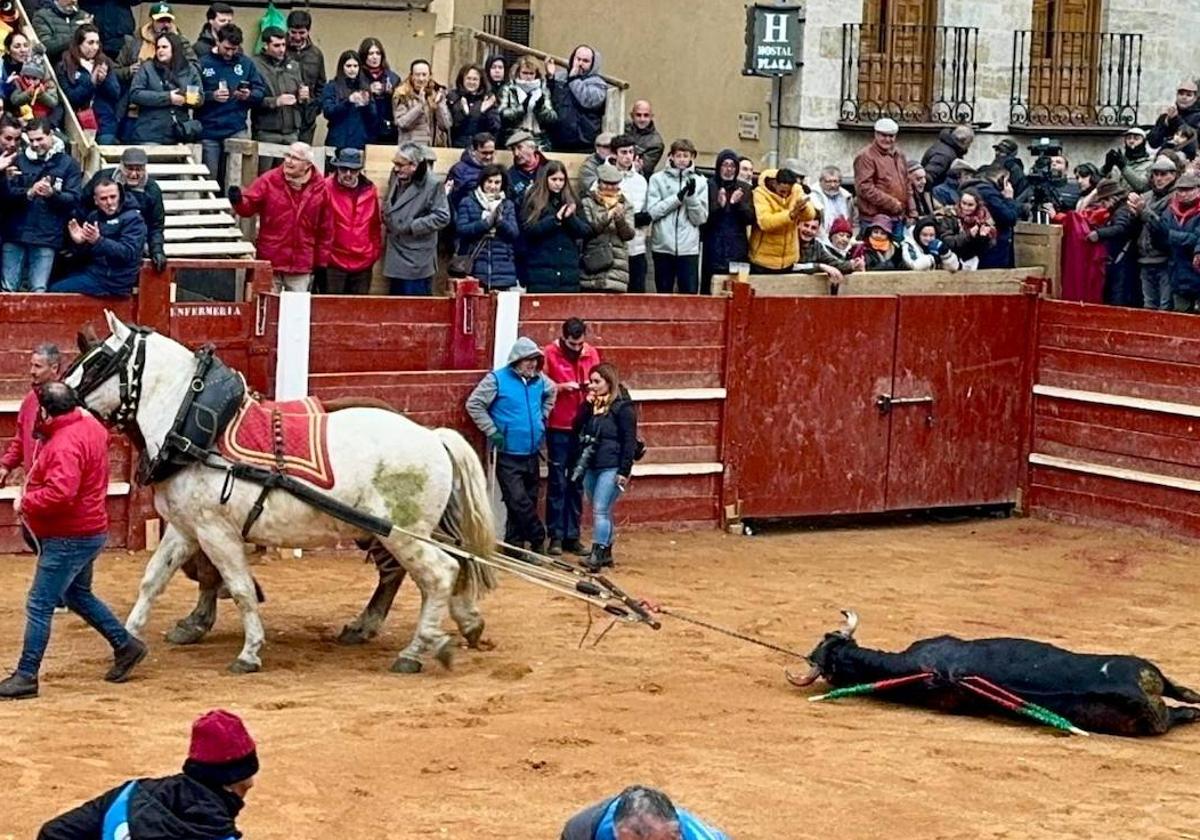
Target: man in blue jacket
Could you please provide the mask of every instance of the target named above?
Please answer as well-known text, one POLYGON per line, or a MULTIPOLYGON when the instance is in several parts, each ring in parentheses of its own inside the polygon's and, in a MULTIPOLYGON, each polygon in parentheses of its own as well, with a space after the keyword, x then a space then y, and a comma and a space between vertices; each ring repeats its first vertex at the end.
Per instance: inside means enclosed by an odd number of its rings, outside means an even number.
POLYGON ((243 36, 241 29, 233 24, 226 24, 216 32, 217 44, 213 51, 199 57, 203 92, 203 104, 196 115, 202 125, 201 139, 203 164, 224 184, 224 163, 223 142, 230 138, 248 138, 247 118, 250 111, 260 106, 267 92, 266 84, 252 60, 244 55, 242 50, 243 36))
POLYGON ((28 145, 13 164, 18 171, 0 176, 0 194, 5 200, 5 212, 0 215, 0 238, 3 242, 3 291, 19 292, 25 279, 30 292, 46 292, 56 253, 63 245, 63 231, 79 200, 82 174, 78 164, 65 152, 63 142, 55 136, 47 119, 40 118, 32 121, 27 128, 28 145))
POLYGON ((73 292, 105 297, 128 297, 137 285, 147 234, 147 227, 136 202, 126 196, 119 185, 110 179, 102 179, 95 184, 93 195, 96 209, 86 216, 82 224, 74 218, 68 223, 67 230, 72 241, 85 259, 85 268, 56 281, 51 290, 57 293, 73 292))
POLYGON ((656 789, 636 785, 627 788, 618 795, 601 801, 581 811, 569 820, 562 831, 561 840, 727 840, 726 835, 683 809, 676 808, 666 794, 656 789))
POLYGON ((546 422, 555 401, 555 384, 542 373, 543 355, 536 343, 528 337, 520 337, 513 345, 506 365, 484 376, 466 401, 467 412, 497 452, 496 472, 507 514, 505 542, 519 548, 527 545, 535 553, 542 553, 546 538, 546 529, 538 513, 539 471, 539 454, 545 434, 546 422))

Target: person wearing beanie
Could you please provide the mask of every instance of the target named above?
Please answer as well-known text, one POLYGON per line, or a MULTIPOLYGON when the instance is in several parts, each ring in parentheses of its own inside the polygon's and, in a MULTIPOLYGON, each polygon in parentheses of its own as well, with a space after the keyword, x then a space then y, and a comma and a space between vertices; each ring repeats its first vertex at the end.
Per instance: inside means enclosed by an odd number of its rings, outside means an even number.
POLYGON ((259 770, 256 745, 239 716, 225 710, 212 710, 193 722, 189 751, 181 773, 165 777, 130 780, 42 825, 37 840, 80 840, 84 838, 128 838, 193 838, 197 840, 232 840, 241 836, 235 823, 259 770))
POLYGON ((850 220, 844 217, 837 217, 830 226, 828 232, 828 247, 831 253, 842 260, 848 260, 853 241, 854 228, 850 220))

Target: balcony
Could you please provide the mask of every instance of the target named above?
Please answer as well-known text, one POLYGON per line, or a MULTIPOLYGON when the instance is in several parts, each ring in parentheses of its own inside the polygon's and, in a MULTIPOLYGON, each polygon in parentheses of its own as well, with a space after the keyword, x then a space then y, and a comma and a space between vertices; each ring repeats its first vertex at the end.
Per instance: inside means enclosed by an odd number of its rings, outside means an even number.
POLYGON ((843 24, 842 31, 841 103, 839 125, 845 128, 868 127, 881 117, 890 117, 905 126, 930 128, 975 122, 979 28, 923 25, 843 24))
POLYGON ((1134 33, 1092 32, 1054 32, 1023 30, 1013 33, 1013 70, 1008 129, 1014 132, 1039 132, 1047 129, 1070 133, 1115 133, 1138 123, 1143 35, 1134 33))

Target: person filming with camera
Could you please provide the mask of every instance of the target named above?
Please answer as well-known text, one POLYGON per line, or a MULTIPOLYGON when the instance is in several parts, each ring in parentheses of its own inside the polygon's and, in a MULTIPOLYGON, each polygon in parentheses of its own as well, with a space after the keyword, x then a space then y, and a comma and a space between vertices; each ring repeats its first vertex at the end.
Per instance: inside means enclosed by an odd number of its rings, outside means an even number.
POLYGON ((596 572, 613 564, 612 549, 615 533, 612 511, 623 493, 628 489, 634 461, 640 457, 642 448, 637 435, 637 415, 629 393, 621 384, 616 366, 610 363, 601 363, 590 370, 588 378, 588 397, 581 405, 575 419, 576 447, 571 476, 573 482, 581 482, 591 502, 593 515, 592 550, 582 562, 589 571, 596 572))

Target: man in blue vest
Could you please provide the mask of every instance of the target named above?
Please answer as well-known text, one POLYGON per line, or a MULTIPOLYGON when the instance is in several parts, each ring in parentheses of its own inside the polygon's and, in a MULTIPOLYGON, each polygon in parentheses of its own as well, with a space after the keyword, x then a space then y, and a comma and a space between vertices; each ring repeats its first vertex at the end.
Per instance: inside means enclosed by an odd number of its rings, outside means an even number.
POLYGON ((40 830, 37 840, 80 840, 85 837, 105 840, 142 840, 146 838, 210 838, 214 840, 234 840, 241 835, 234 823, 259 769, 255 743, 238 716, 223 710, 213 710, 201 716, 193 723, 189 753, 182 773, 164 778, 129 781, 86 803, 46 823, 40 830))
POLYGON ((546 538, 546 529, 538 513, 539 471, 539 453, 545 436, 546 422, 555 401, 555 385, 542 373, 543 353, 531 338, 521 337, 513 344, 506 366, 486 374, 465 402, 468 413, 497 452, 496 472, 507 514, 505 542, 516 547, 528 547, 539 554, 543 551, 546 538))
POLYGON ((564 827, 560 840, 727 840, 726 835, 683 809, 675 807, 667 795, 656 789, 636 785, 627 788, 619 794, 588 807, 571 818, 564 827))

